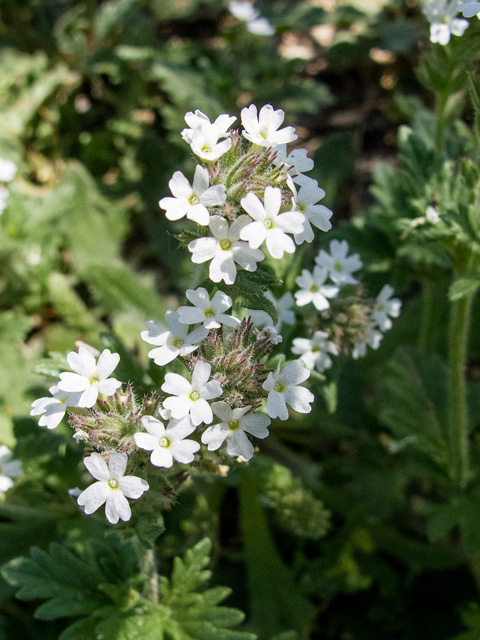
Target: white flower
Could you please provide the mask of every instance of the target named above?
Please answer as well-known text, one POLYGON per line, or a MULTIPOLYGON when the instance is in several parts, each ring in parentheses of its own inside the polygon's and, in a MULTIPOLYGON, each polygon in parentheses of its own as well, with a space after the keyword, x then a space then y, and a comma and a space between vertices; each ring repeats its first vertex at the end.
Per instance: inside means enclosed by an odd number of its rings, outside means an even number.
POLYGON ((358 253, 348 256, 349 246, 346 240, 339 241, 334 239, 330 243, 330 254, 321 250, 315 260, 317 265, 328 270, 331 280, 337 284, 355 284, 358 282, 351 274, 361 268, 363 264, 358 253))
POLYGON ((77 406, 83 392, 71 393, 60 390, 58 386, 54 385, 48 389, 52 395, 49 397, 40 398, 31 403, 32 409, 29 414, 32 416, 42 415, 38 423, 40 427, 46 427, 52 429, 56 428, 61 421, 65 414, 68 406, 73 407, 77 406))
POLYGON ((240 231, 240 238, 249 242, 250 249, 258 249, 265 240, 268 251, 273 258, 281 259, 285 253, 295 253, 295 243, 286 233, 302 233, 306 218, 302 213, 292 211, 285 213, 279 214, 282 201, 282 193, 280 188, 268 186, 265 190, 264 205, 253 192, 248 193, 241 201, 241 205, 254 220, 240 231))
POLYGON ((313 273, 303 268, 301 275, 296 278, 296 283, 301 289, 294 294, 297 306, 304 306, 312 302, 318 311, 329 308, 330 305, 327 299, 336 297, 339 291, 339 287, 331 285, 324 285, 328 275, 328 269, 324 267, 314 266, 313 273))
POLYGON ((178 356, 185 356, 191 353, 198 348, 198 343, 202 341, 208 334, 208 330, 203 327, 199 327, 190 333, 188 333, 188 326, 179 322, 179 315, 177 311, 169 310, 165 313, 165 318, 168 328, 158 321, 146 321, 147 330, 141 333, 142 339, 149 344, 155 345, 158 347, 149 351, 148 356, 154 360, 155 364, 162 366, 166 365, 178 356))
POLYGON ((242 408, 232 408, 225 402, 214 402, 212 406, 213 412, 223 422, 210 426, 202 435, 201 442, 208 445, 208 451, 215 451, 221 446, 225 439, 228 439, 227 446, 227 453, 231 456, 243 456, 247 461, 253 456, 254 448, 247 437, 246 432, 258 438, 264 439, 269 435, 268 426, 271 421, 267 416, 256 413, 252 413, 245 415, 251 407, 247 406, 242 408))
POLYGON ((246 26, 247 30, 251 33, 255 35, 260 35, 269 36, 274 34, 276 30, 270 22, 264 17, 260 17, 253 20, 248 20, 246 26))
POLYGON ((224 185, 214 185, 209 188, 209 177, 208 170, 197 164, 192 187, 180 170, 175 172, 169 182, 169 187, 174 197, 164 197, 159 202, 159 206, 166 210, 166 217, 170 220, 177 220, 185 216, 189 219, 203 226, 208 225, 210 217, 207 207, 219 206, 225 202, 226 197, 224 185))
POLYGON ((426 221, 435 224, 440 221, 440 216, 438 212, 433 206, 429 205, 426 210, 426 221))
POLYGON ((253 143, 262 146, 269 147, 288 143, 294 140, 298 137, 295 133, 294 127, 291 126, 278 130, 284 119, 284 111, 280 109, 276 110, 269 104, 262 107, 258 115, 256 105, 253 104, 248 107, 243 108, 241 114, 242 123, 245 129, 242 133, 249 140, 253 143))
POLYGON ((215 380, 208 381, 211 373, 211 365, 202 361, 197 361, 193 372, 191 384, 186 378, 174 373, 166 373, 165 381, 161 388, 165 392, 177 397, 168 397, 163 402, 163 406, 171 411, 172 417, 178 419, 190 414, 192 423, 197 426, 201 423, 210 424, 213 419, 212 409, 207 401, 222 395, 223 391, 220 383, 215 380))
POLYGON ((4 211, 7 206, 7 201, 9 194, 9 190, 2 186, 0 186, 0 214, 4 211))
POLYGON ((216 127, 218 134, 218 138, 227 136, 227 131, 236 119, 236 117, 226 114, 222 114, 218 116, 214 123, 211 123, 208 117, 198 109, 194 112, 187 112, 185 115, 185 120, 189 127, 180 132, 184 140, 190 144, 192 140, 192 137, 195 130, 203 125, 213 125, 216 127))
POLYGON ((306 388, 297 386, 298 384, 307 380, 310 375, 310 371, 301 360, 296 360, 288 363, 281 371, 281 360, 278 364, 277 371, 269 373, 267 378, 262 386, 264 390, 268 391, 267 404, 267 410, 270 417, 285 420, 289 419, 287 405, 288 404, 296 411, 300 413, 308 413, 312 410, 310 405, 314 400, 313 394, 306 388))
POLYGON ((352 352, 352 356, 355 360, 366 356, 367 350, 367 346, 370 346, 374 350, 378 349, 383 338, 382 332, 375 328, 375 324, 371 326, 367 327, 367 332, 365 340, 355 343, 352 352))
POLYGON ((424 8, 424 12, 430 24, 430 39, 432 43, 438 43, 445 46, 449 41, 451 35, 461 36, 469 25, 468 20, 457 18, 459 8, 459 4, 457 0, 427 0, 424 8))
POLYGON ((458 6, 458 10, 463 13, 463 15, 467 18, 473 17, 475 14, 480 19, 480 2, 474 0, 462 3, 458 6))
POLYGON ((294 191, 293 201, 295 210, 300 212, 305 215, 304 228, 300 233, 296 233, 294 237, 297 244, 301 244, 305 241, 309 243, 313 241, 314 237, 314 233, 311 224, 325 232, 330 230, 333 227, 329 220, 334 213, 324 205, 317 204, 325 195, 325 191, 319 187, 317 181, 304 176, 305 180, 302 183, 298 192, 294 191))
POLYGON ((17 171, 17 166, 11 161, 7 159, 0 158, 0 182, 5 182, 3 183, 9 182, 13 180, 17 171))
POLYGON ((293 182, 297 183, 303 179, 311 179, 301 174, 314 168, 314 161, 307 156, 307 150, 303 149, 294 149, 287 155, 287 144, 282 144, 275 147, 276 155, 274 162, 275 166, 285 165, 288 169, 288 174, 293 178, 293 182))
POLYGON ((12 459, 12 452, 6 445, 0 445, 0 493, 5 492, 13 486, 13 482, 12 478, 15 478, 21 475, 22 471, 21 461, 12 459))
POLYGON ((93 513, 106 502, 106 518, 112 524, 116 524, 119 520, 128 521, 131 516, 130 506, 126 498, 138 499, 149 487, 148 483, 143 479, 133 476, 124 476, 128 460, 128 456, 124 453, 118 453, 114 451, 109 454, 108 465, 99 453, 93 453, 88 457, 84 459, 84 463, 89 472, 98 481, 85 489, 80 495, 77 500, 78 505, 84 507, 84 512, 88 515, 93 513))
MULTIPOLYGON (((291 293, 287 292, 278 299, 274 295, 269 289, 264 294, 267 299, 274 305, 277 311, 278 321, 274 327, 277 332, 281 332, 283 324, 290 325, 294 325, 296 320, 295 313, 292 308, 294 304, 294 299, 291 293)), ((252 320, 256 326, 263 327, 273 324, 273 320, 267 312, 259 310, 249 310, 248 312, 252 320)))
POLYGON ((249 224, 249 216, 241 215, 229 226, 227 221, 219 216, 211 216, 209 224, 213 237, 204 237, 196 239, 189 243, 188 248, 192 254, 192 262, 198 264, 211 260, 209 271, 209 277, 214 283, 222 280, 227 284, 234 284, 237 271, 235 262, 248 271, 255 271, 257 267, 257 262, 263 260, 265 256, 261 250, 250 248, 247 242, 240 241, 240 235, 242 228, 249 224))
POLYGON ((387 284, 382 289, 377 297, 373 311, 373 313, 375 320, 382 331, 388 330, 393 326, 390 317, 396 318, 400 315, 402 302, 397 298, 390 299, 394 291, 392 287, 387 284))
POLYGON ((262 330, 254 329, 254 331, 257 340, 267 339, 275 345, 276 345, 283 341, 283 337, 279 333, 275 327, 270 325, 266 325, 262 330))
POLYGON ((223 324, 232 327, 237 326, 240 322, 237 318, 223 313, 232 306, 232 300, 228 295, 221 291, 217 291, 211 300, 206 288, 200 287, 195 290, 187 289, 186 294, 187 298, 195 307, 183 306, 178 308, 179 322, 187 325, 201 323, 208 330, 214 328, 218 328, 223 324))
POLYGON ((304 362, 308 369, 313 370, 315 367, 320 373, 330 368, 333 364, 329 354, 338 355, 338 350, 334 342, 329 340, 329 334, 323 331, 316 331, 311 339, 303 338, 296 338, 293 340, 292 353, 302 356, 299 358, 304 362))
POLYGON ((228 6, 230 13, 236 18, 241 21, 250 21, 255 19, 259 17, 259 11, 254 7, 253 3, 248 0, 231 0, 228 6))
POLYGON ((151 463, 155 466, 168 468, 172 467, 174 460, 183 464, 187 464, 192 462, 194 458, 194 453, 199 450, 200 446, 196 441, 184 439, 195 430, 188 415, 180 419, 171 421, 166 428, 162 422, 151 416, 142 416, 142 423, 147 433, 138 432, 133 436, 138 447, 152 452, 150 459, 151 463))
POLYGON ((69 393, 81 393, 77 406, 87 408, 93 407, 97 400, 99 393, 111 397, 121 385, 120 381, 109 377, 119 363, 120 357, 118 353, 111 353, 109 349, 105 349, 100 355, 97 363, 93 354, 88 348, 81 346, 77 352, 68 352, 67 361, 74 373, 68 372, 61 373, 58 388, 62 391, 69 393))
POLYGON ((191 135, 190 146, 194 154, 203 159, 209 161, 216 161, 230 149, 232 142, 230 137, 223 139, 219 142, 219 138, 224 134, 219 133, 219 128, 214 124, 205 123, 194 129, 191 135))

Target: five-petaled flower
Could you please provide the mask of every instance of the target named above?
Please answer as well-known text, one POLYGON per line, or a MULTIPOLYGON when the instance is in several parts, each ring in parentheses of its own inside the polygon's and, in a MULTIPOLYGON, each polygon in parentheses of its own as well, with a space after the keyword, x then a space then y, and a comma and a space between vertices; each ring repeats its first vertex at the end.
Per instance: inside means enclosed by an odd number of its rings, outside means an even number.
POLYGON ((264 199, 264 205, 253 192, 248 193, 241 201, 241 205, 254 221, 242 228, 240 235, 240 239, 248 241, 250 248, 258 249, 265 240, 268 251, 274 259, 281 259, 285 253, 295 253, 295 243, 287 233, 303 233, 306 218, 303 213, 296 211, 291 211, 279 214, 282 203, 282 193, 280 188, 268 186, 265 190, 264 199))
POLYGON ((166 428, 161 421, 152 416, 142 416, 142 424, 147 432, 138 432, 133 436, 138 447, 151 452, 150 462, 155 466, 168 468, 172 467, 174 460, 183 464, 187 464, 193 461, 195 452, 201 447, 197 441, 186 439, 195 429, 188 415, 181 418, 170 421, 166 428))
POLYGON ((211 364, 198 360, 193 371, 191 384, 186 378, 175 373, 166 373, 165 381, 161 388, 164 392, 172 395, 163 401, 164 408, 170 411, 173 418, 182 418, 190 413, 192 424, 196 426, 202 423, 209 424, 213 421, 213 413, 208 401, 221 396, 223 392, 221 384, 216 380, 209 380, 211 371, 211 364))
POLYGON ((349 246, 346 240, 339 241, 334 239, 330 243, 330 254, 321 249, 315 260, 316 264, 320 267, 328 269, 328 274, 331 280, 337 284, 356 284, 358 281, 350 274, 362 268, 363 264, 358 253, 348 256, 349 246))
POLYGON ((222 324, 227 326, 234 327, 238 325, 240 321, 236 318, 230 315, 223 313, 232 306, 232 299, 228 295, 221 291, 217 291, 211 300, 206 288, 200 287, 195 290, 191 289, 186 289, 186 298, 195 306, 182 306, 178 308, 179 322, 187 325, 201 323, 208 330, 215 328, 219 328, 222 324))
POLYGON ((304 387, 296 386, 308 379, 310 372, 302 360, 296 360, 288 363, 282 370, 281 367, 282 361, 279 362, 275 372, 269 372, 268 376, 262 386, 268 392, 267 403, 267 410, 270 417, 285 420, 289 418, 287 404, 291 406, 294 410, 300 413, 308 413, 312 410, 310 405, 314 400, 314 396, 309 390, 304 387))
POLYGON ((80 346, 78 352, 68 352, 67 361, 74 373, 66 372, 60 374, 59 389, 70 394, 81 393, 76 406, 86 408, 93 407, 97 400, 99 393, 111 397, 121 385, 120 381, 109 377, 119 363, 120 357, 118 353, 111 353, 109 349, 105 349, 100 355, 97 362, 92 352, 86 346, 80 346))
POLYGON ((84 463, 89 472, 98 481, 85 489, 78 497, 77 503, 84 508, 84 512, 88 515, 94 512, 106 502, 106 518, 112 524, 116 524, 119 520, 128 521, 131 516, 131 508, 126 498, 137 499, 149 488, 148 482, 135 476, 124 476, 129 458, 126 454, 112 451, 107 463, 99 453, 93 453, 84 459, 84 463))
POLYGON ((285 115, 284 111, 280 109, 274 110, 272 105, 264 105, 258 114, 256 105, 253 104, 248 107, 243 108, 241 114, 241 118, 244 129, 243 136, 253 143, 262 146, 269 147, 291 142, 298 137, 293 126, 289 126, 282 129, 278 129, 282 123, 285 115))
POLYGON ((241 215, 229 226, 227 221, 219 216, 211 216, 209 224, 213 237, 201 237, 190 242, 188 248, 192 254, 192 263, 199 264, 211 260, 209 268, 209 278, 214 282, 219 282, 223 280, 226 284, 234 284, 237 272, 236 263, 248 271, 256 271, 257 263, 265 258, 261 250, 251 248, 248 243, 240 240, 241 231, 251 221, 247 215, 241 215))
POLYGON ((268 427, 270 420, 266 415, 255 413, 247 413, 251 407, 233 408, 224 401, 212 403, 213 412, 222 422, 212 425, 203 433, 201 439, 203 443, 208 445, 208 450, 213 451, 218 449, 227 438, 227 453, 231 456, 242 456, 248 461, 253 455, 255 449, 245 434, 248 433, 262 439, 269 435, 268 427))
POLYGON ((296 278, 296 283, 301 289, 294 293, 297 306, 304 306, 312 302, 318 311, 329 308, 330 305, 327 298, 332 298, 336 297, 339 291, 339 287, 325 284, 328 274, 328 269, 315 266, 312 273, 303 268, 301 275, 296 278))
POLYGON ((61 390, 55 385, 48 389, 52 395, 49 397, 43 397, 36 400, 32 403, 32 409, 29 414, 33 416, 41 415, 38 424, 42 427, 46 427, 50 429, 56 428, 64 416, 68 407, 76 407, 81 397, 82 392, 70 393, 61 390))
POLYGON ((197 164, 192 187, 186 177, 179 171, 175 172, 169 182, 169 187, 174 197, 164 197, 159 202, 159 206, 166 210, 166 217, 170 220, 177 220, 185 216, 200 225, 207 226, 211 217, 207 208, 222 205, 225 201, 226 197, 224 185, 217 184, 209 187, 209 175, 207 169, 197 164))
POLYGON ((198 345, 208 334, 208 330, 204 327, 199 327, 190 333, 188 333, 188 325, 180 323, 178 311, 168 310, 165 314, 165 318, 168 328, 158 321, 146 321, 147 330, 141 333, 142 339, 149 344, 156 345, 156 348, 149 351, 148 356, 154 360, 155 364, 162 366, 169 363, 178 356, 185 356, 197 349, 198 345))

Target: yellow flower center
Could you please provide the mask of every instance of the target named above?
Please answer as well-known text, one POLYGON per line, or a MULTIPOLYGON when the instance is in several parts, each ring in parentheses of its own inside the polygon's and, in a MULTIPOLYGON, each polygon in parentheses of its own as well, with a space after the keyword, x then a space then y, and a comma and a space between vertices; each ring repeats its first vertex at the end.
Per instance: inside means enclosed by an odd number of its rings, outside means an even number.
POLYGON ((119 483, 117 479, 111 478, 107 481, 107 483, 111 490, 117 490, 119 485, 119 483))
POLYGON ((335 271, 340 272, 341 272, 343 268, 342 263, 337 261, 334 265, 334 267, 335 271))
POLYGON ((274 385, 273 389, 278 392, 283 394, 286 389, 286 385, 283 383, 279 381, 277 381, 274 385))
POLYGON ((211 308, 204 311, 204 314, 206 318, 211 318, 215 317, 215 313, 213 309, 212 310, 211 308))
POLYGON ((195 401, 199 400, 201 396, 200 395, 198 391, 194 390, 189 394, 189 396, 190 400, 195 401))
POLYGON ((318 285, 314 284, 312 284, 310 288, 310 290, 313 294, 314 293, 319 291, 319 289, 318 285))
POLYGON ((200 202, 198 195, 194 194, 192 194, 188 199, 189 204, 193 206, 198 205, 200 202))
POLYGON ((160 438, 159 442, 159 446, 163 448, 168 448, 170 445, 170 440, 164 436, 165 437, 160 438))
POLYGON ((237 419, 233 419, 228 422, 228 426, 231 431, 234 431, 239 429, 240 427, 240 421, 237 419))
POLYGON ((273 228, 274 224, 272 219, 268 218, 266 219, 265 219, 263 224, 266 229, 270 229, 273 228))
POLYGON ((184 345, 184 341, 180 338, 174 338, 172 341, 172 346, 177 347, 175 348, 180 348, 184 345))
POLYGON ((232 243, 229 239, 225 238, 220 241, 220 246, 221 250, 225 251, 229 251, 231 249, 232 243))

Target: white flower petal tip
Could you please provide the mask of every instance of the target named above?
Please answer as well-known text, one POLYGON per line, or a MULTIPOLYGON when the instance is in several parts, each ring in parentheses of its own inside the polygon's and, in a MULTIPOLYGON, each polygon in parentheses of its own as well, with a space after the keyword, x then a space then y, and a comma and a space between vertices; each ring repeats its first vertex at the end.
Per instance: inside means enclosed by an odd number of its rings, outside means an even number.
POLYGON ((310 372, 302 360, 296 360, 288 363, 282 370, 280 361, 275 372, 270 372, 266 380, 263 385, 263 389, 268 392, 267 403, 267 410, 270 417, 282 420, 287 420, 289 416, 287 404, 294 410, 300 413, 307 413, 311 412, 311 404, 315 400, 313 395, 307 388, 297 386, 309 378, 310 372))
POLYGON ((82 345, 77 352, 68 352, 67 361, 74 373, 66 372, 60 374, 60 380, 57 386, 59 390, 66 393, 77 403, 73 405, 84 408, 93 407, 97 400, 99 393, 111 397, 121 385, 120 381, 109 377, 119 363, 120 357, 118 353, 111 353, 109 349, 105 349, 99 356, 97 362, 91 351, 82 345))
POLYGON ((279 129, 284 119, 285 113, 280 109, 276 110, 270 105, 264 105, 258 114, 256 105, 253 104, 242 109, 241 116, 242 123, 244 127, 243 135, 251 142, 260 146, 273 147, 291 142, 298 137, 295 133, 294 127, 291 126, 279 129))
POLYGON ((13 459, 13 453, 6 445, 0 445, 0 493, 4 493, 13 487, 15 478, 19 477, 22 473, 22 465, 20 460, 13 459))
POLYGON ((123 453, 112 452, 107 463, 99 453, 93 453, 84 460, 84 464, 97 481, 81 492, 77 499, 78 505, 84 509, 84 513, 89 515, 96 511, 99 507, 105 504, 105 511, 107 519, 111 524, 116 524, 119 520, 128 521, 131 516, 131 510, 127 498, 138 499, 149 487, 148 483, 144 480, 135 476, 124 476, 128 461, 128 456, 123 453))

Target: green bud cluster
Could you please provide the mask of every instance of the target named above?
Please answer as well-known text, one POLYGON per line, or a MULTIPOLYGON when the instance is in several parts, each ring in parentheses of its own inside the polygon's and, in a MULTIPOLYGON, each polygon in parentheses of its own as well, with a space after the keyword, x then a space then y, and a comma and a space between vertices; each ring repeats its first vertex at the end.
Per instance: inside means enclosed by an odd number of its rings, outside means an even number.
POLYGON ((349 296, 336 298, 330 301, 330 307, 320 313, 321 319, 321 329, 329 334, 330 338, 335 344, 339 352, 350 356, 356 343, 363 342, 367 337, 367 330, 372 321, 375 300, 362 297, 362 292, 359 288, 355 294, 349 296))
POLYGON ((155 393, 144 397, 141 403, 137 401, 132 386, 129 382, 125 389, 121 388, 112 396, 98 401, 96 409, 80 410, 70 413, 69 423, 76 433, 85 443, 86 452, 108 453, 112 451, 129 454, 137 449, 134 440, 134 433, 143 430, 141 421, 142 415, 154 415, 160 403, 160 397, 155 393))
POLYGON ((261 498, 264 504, 274 510, 277 521, 282 528, 298 537, 312 539, 319 539, 327 533, 330 523, 330 514, 326 509, 321 501, 316 498, 311 491, 305 488, 299 478, 294 478, 290 470, 266 457, 257 455, 250 465, 254 472, 259 477, 261 489, 261 498))
POLYGON ((188 357, 188 366, 192 371, 198 360, 203 360, 212 366, 212 378, 219 381, 223 389, 223 394, 221 399, 228 403, 232 408, 250 406, 255 409, 261 406, 263 398, 267 395, 262 386, 268 375, 268 371, 265 367, 263 361, 275 344, 268 337, 257 339, 250 318, 244 318, 238 327, 233 330, 222 328, 210 331, 208 337, 202 342, 197 350, 188 357))
POLYGON ((275 166, 274 162, 278 153, 272 147, 260 147, 249 142, 237 130, 230 133, 232 144, 230 150, 221 157, 216 164, 205 163, 212 182, 225 185, 228 197, 219 214, 231 221, 245 213, 239 202, 251 191, 263 200, 265 189, 268 185, 282 188, 282 200, 289 211, 293 195, 287 184, 288 173, 285 165, 275 166))

